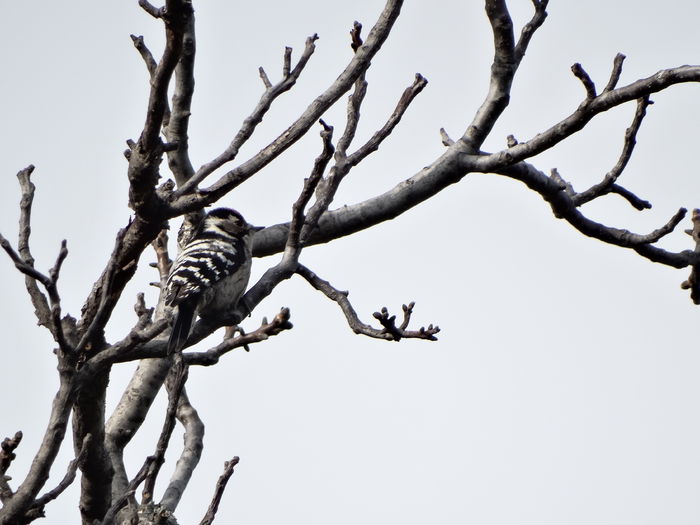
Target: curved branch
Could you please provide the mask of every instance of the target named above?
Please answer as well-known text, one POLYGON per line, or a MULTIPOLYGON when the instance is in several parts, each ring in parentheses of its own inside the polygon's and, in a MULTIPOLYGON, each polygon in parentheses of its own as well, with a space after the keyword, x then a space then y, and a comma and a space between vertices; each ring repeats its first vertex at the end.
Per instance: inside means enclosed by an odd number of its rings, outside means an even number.
POLYGON ((494 172, 523 182, 531 189, 537 192, 551 205, 554 215, 565 220, 584 235, 595 238, 609 244, 633 249, 645 257, 653 261, 677 268, 682 268, 694 263, 698 258, 689 250, 677 253, 668 251, 652 245, 673 230, 685 216, 688 210, 682 208, 662 227, 647 234, 636 234, 624 229, 610 227, 592 220, 588 218, 579 211, 572 198, 563 188, 560 182, 547 176, 530 164, 522 162, 513 165, 504 167, 494 172))
POLYGON ((493 172, 497 167, 515 163, 538 154, 552 147, 577 132, 596 116, 622 104, 648 96, 676 84, 695 82, 700 82, 700 66, 683 65, 678 67, 662 70, 649 77, 640 79, 626 86, 604 92, 592 99, 584 101, 575 112, 568 117, 526 142, 522 142, 502 151, 480 157, 477 163, 476 171, 483 172, 493 172))

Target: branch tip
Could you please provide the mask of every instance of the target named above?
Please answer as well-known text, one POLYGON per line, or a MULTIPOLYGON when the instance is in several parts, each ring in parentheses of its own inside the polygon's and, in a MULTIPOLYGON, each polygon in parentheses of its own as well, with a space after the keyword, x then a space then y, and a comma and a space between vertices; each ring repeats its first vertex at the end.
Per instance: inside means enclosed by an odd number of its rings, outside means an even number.
POLYGON ((353 27, 350 32, 351 38, 351 47, 354 53, 359 49, 363 45, 363 41, 361 37, 362 24, 356 20, 353 24, 353 27))
POLYGON ((589 101, 593 99, 597 96, 596 91, 595 85, 594 83, 586 71, 585 71, 580 63, 574 63, 571 67, 572 72, 582 83, 586 91, 586 100, 589 101))

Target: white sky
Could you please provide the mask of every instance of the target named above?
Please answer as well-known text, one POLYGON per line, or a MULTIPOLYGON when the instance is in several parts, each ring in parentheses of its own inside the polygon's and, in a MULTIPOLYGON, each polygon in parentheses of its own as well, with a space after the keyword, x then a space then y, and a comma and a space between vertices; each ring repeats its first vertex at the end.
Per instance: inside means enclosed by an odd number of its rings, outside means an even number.
MULTIPOLYGON (((440 324, 440 342, 405 341, 389 344, 352 335, 338 308, 297 278, 283 284, 244 324, 249 329, 283 305, 291 307, 294 329, 246 352, 232 352, 215 368, 192 369, 187 391, 207 426, 203 459, 177 514, 181 524, 201 520, 225 459, 242 457, 219 511, 218 523, 332 523, 619 524, 696 523, 700 517, 699 358, 696 345, 697 309, 679 286, 689 273, 652 264, 633 253, 585 238, 551 215, 547 204, 520 184, 491 175, 472 175, 391 223, 304 253, 301 260, 337 287, 345 289, 365 321, 384 304, 397 314, 402 303, 416 300, 415 324, 440 324)), ((70 252, 60 284, 64 309, 75 315, 110 253, 115 233, 128 220, 125 139, 136 138, 143 123, 147 91, 147 72, 128 35, 142 33, 154 53, 162 48, 162 27, 131 2, 13 2, 3 1, 0 99, 5 102, 0 132, 3 177, 0 181, 0 232, 16 242, 19 189, 13 174, 30 163, 37 165, 32 247, 40 270, 52 266, 61 239, 67 238, 70 252)), ((300 54, 306 36, 318 31, 317 51, 294 90, 280 98, 239 159, 244 160, 287 126, 337 75, 350 57, 347 33, 356 18, 370 29, 383 2, 276 1, 259 10, 247 3, 219 1, 195 2, 198 25, 197 83, 190 134, 194 165, 205 163, 225 147, 262 92, 256 68, 263 65, 273 81, 279 74, 285 44, 300 54)), ((357 146, 381 125, 417 70, 431 81, 389 140, 350 176, 333 206, 351 203, 382 192, 421 169, 441 153, 440 126, 458 138, 486 92, 492 45, 482 1, 408 2, 384 50, 373 62, 357 146)), ((698 2, 552 1, 546 23, 536 35, 515 82, 512 103, 484 147, 501 148, 510 132, 523 141, 574 111, 585 92, 568 68, 578 60, 602 88, 618 51, 628 55, 621 84, 664 68, 697 61, 698 2)), ((638 138, 638 148, 620 182, 655 206, 640 214, 615 196, 585 207, 592 219, 644 233, 663 224, 680 207, 699 207, 696 153, 698 86, 682 86, 656 96, 638 138)), ((22 279, 5 256, 0 258, 3 293, 0 312, 3 333, 1 438, 21 429, 26 435, 10 474, 21 480, 42 436, 57 383, 52 339, 36 325, 22 279)), ((223 202, 260 226, 288 220, 291 205, 321 146, 315 131, 223 202)), ((533 161, 543 171, 555 167, 580 190, 597 181, 614 165, 634 108, 629 106, 598 118, 586 131, 533 161)), ((134 324, 134 295, 155 278, 146 255, 107 331, 113 341, 134 324)), ((128 452, 132 474, 153 449, 163 416, 163 399, 128 452)), ((77 523, 77 492, 75 488, 47 508, 47 523, 77 523)), ((134 366, 115 369, 109 403, 113 407, 134 366)), ((663 245, 676 250, 692 248, 687 222, 663 245)), ((340 132, 345 111, 343 102, 323 117, 340 132)), ((54 468, 53 486, 72 456, 69 440, 54 468)), ((167 480, 181 440, 176 434, 161 477, 167 480)), ((529 16, 530 1, 510 1, 518 22, 529 16)), ((254 261, 257 276, 275 259, 254 261)))

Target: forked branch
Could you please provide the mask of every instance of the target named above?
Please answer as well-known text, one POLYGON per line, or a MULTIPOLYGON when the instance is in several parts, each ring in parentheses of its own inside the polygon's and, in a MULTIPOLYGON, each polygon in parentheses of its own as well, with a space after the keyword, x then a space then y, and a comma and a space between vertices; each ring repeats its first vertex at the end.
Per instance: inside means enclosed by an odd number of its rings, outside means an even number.
POLYGON ((353 332, 374 338, 392 341, 398 341, 404 338, 424 339, 433 341, 437 340, 436 334, 440 331, 439 327, 431 324, 427 327, 422 327, 417 330, 407 330, 415 302, 403 306, 403 320, 400 326, 396 326, 396 316, 391 316, 386 308, 382 308, 381 312, 374 312, 374 316, 384 328, 378 329, 362 322, 348 299, 348 292, 339 290, 333 287, 329 282, 322 279, 305 266, 299 265, 296 272, 301 276, 313 287, 338 304, 343 312, 349 325, 353 332))

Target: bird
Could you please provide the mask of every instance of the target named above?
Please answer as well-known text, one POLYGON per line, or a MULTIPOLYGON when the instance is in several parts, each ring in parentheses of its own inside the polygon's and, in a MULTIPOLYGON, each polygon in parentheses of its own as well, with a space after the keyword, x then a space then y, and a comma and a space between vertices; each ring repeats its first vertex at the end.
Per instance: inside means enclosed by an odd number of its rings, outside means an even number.
POLYGON ((186 343, 195 316, 206 318, 223 311, 234 309, 246 288, 249 281, 252 257, 251 248, 251 241, 255 231, 261 229, 248 224, 238 211, 228 208, 217 208, 208 212, 194 230, 190 238, 173 263, 166 281, 164 302, 166 306, 178 308, 168 342, 168 355, 181 351, 186 343))

